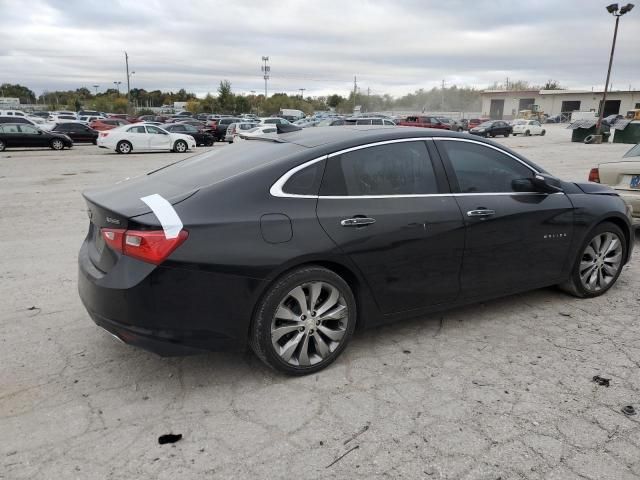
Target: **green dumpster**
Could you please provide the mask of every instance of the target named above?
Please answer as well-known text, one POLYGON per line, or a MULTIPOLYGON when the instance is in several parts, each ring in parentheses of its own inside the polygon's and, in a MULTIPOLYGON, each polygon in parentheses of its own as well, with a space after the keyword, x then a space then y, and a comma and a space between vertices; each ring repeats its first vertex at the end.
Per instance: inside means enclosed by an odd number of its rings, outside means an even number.
POLYGON ((640 143, 640 121, 631 121, 625 128, 621 130, 617 129, 613 139, 613 143, 637 144, 640 143))
MULTIPOLYGON (((590 135, 594 135, 596 132, 596 125, 588 128, 577 128, 572 131, 572 136, 571 141, 583 143, 585 138, 590 135)), ((603 124, 601 128, 602 133, 603 137, 603 142, 606 142, 611 134, 609 126, 603 124)), ((616 131, 616 136, 618 133, 616 131)))

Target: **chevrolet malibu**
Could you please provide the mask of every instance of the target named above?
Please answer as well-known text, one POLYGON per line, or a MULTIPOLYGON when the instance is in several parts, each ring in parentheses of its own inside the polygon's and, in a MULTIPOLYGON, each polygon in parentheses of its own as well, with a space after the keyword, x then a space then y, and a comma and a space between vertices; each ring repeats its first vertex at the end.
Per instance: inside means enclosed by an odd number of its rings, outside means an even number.
POLYGON ((344 351, 356 328, 364 328, 461 305, 556 284, 578 298, 596 297, 613 286, 632 253, 630 215, 621 198, 611 188, 593 183, 578 184, 559 180, 517 153, 490 141, 440 129, 373 127, 321 127, 263 137, 204 153, 136 178, 84 193, 90 220, 88 233, 79 253, 79 295, 94 322, 125 342, 165 355, 249 347, 271 368, 296 376, 324 369, 344 351))
POLYGON ((143 123, 125 125, 105 131, 100 132, 97 141, 97 145, 101 148, 110 149, 122 154, 127 154, 133 151, 173 151, 181 153, 187 152, 191 148, 196 148, 196 140, 190 135, 169 132, 157 126, 143 123))

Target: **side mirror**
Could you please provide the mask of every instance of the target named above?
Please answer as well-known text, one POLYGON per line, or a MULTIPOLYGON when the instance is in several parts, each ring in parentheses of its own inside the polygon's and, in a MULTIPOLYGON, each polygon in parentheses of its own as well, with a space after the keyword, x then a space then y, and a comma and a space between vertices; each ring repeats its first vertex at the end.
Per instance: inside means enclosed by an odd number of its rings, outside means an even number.
POLYGON ((538 191, 546 193, 555 193, 562 192, 562 185, 560 180, 552 176, 546 174, 538 173, 530 180, 538 191))

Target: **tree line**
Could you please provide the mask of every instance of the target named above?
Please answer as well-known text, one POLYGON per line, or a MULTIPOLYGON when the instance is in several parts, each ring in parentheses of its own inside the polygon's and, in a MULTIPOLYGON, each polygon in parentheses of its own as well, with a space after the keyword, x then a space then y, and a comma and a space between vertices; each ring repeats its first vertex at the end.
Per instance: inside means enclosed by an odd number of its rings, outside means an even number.
MULTIPOLYGON (((231 81, 221 80, 215 96, 209 93, 203 98, 199 98, 192 92, 181 89, 176 92, 135 88, 130 89, 130 103, 126 94, 114 88, 95 93, 85 87, 64 91, 45 91, 38 96, 25 85, 4 83, 0 87, 0 96, 19 98, 22 104, 41 104, 43 109, 52 110, 68 109, 77 111, 83 108, 114 113, 126 113, 130 108, 140 114, 151 113, 150 107, 173 106, 173 102, 187 102, 187 110, 193 113, 218 113, 229 114, 252 113, 266 115, 277 114, 281 108, 299 109, 307 114, 332 109, 339 113, 352 113, 355 106, 360 106, 362 112, 403 110, 420 111, 479 111, 481 107, 481 89, 454 85, 447 87, 417 90, 400 97, 394 97, 388 94, 378 94, 360 90, 350 92, 348 96, 334 94, 326 96, 306 97, 277 92, 266 98, 261 94, 242 95, 233 92, 231 81)), ((520 80, 503 84, 496 82, 488 88, 517 90, 528 89, 560 89, 558 81, 550 80, 543 86, 536 86, 520 80)))

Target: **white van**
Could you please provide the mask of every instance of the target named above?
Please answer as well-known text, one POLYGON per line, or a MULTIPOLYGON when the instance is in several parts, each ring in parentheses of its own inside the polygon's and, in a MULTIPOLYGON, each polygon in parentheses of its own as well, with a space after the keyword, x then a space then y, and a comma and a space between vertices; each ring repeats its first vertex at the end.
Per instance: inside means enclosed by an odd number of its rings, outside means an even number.
POLYGON ((0 116, 17 116, 26 117, 26 115, 24 112, 16 110, 0 110, 0 116))

